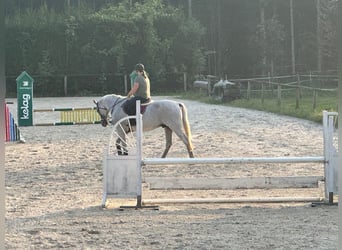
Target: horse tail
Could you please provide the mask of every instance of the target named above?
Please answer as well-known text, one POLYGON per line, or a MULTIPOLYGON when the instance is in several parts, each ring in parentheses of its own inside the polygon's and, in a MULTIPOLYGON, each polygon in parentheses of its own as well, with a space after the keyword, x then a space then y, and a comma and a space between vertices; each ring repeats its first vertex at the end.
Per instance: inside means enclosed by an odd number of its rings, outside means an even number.
POLYGON ((188 138, 188 144, 191 151, 193 150, 192 139, 191 131, 189 122, 188 117, 187 110, 186 106, 182 103, 179 103, 180 109, 181 107, 182 117, 183 127, 188 138))

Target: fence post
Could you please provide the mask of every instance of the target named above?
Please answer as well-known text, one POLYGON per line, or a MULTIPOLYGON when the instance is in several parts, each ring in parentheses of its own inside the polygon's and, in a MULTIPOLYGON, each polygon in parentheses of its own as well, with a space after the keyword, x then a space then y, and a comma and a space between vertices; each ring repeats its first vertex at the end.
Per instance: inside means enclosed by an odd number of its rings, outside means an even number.
POLYGON ((302 89, 301 91, 301 85, 300 76, 301 75, 297 74, 297 83, 299 87, 299 98, 302 98, 302 92, 301 94, 302 89))
POLYGON ((272 96, 273 98, 273 87, 271 79, 271 75, 269 71, 268 74, 268 85, 271 90, 272 96))
POLYGON ((250 98, 251 92, 251 86, 250 81, 248 81, 247 90, 247 100, 251 99, 250 98))
POLYGON ((124 74, 124 92, 125 94, 128 93, 128 87, 127 78, 127 74, 124 74))
POLYGON ((262 84, 261 89, 262 90, 261 95, 261 101, 263 105, 264 103, 264 91, 265 87, 263 82, 262 84))
POLYGON ((208 91, 208 96, 211 96, 211 80, 209 76, 208 78, 208 83, 207 88, 208 86, 207 93, 208 91))
POLYGON ((300 91, 301 93, 300 84, 299 74, 297 74, 297 83, 296 98, 296 107, 294 108, 299 109, 299 99, 301 98, 301 94, 300 91))
POLYGON ((277 85, 277 103, 280 108, 281 105, 281 85, 279 82, 277 85))
POLYGON ((185 71, 183 74, 184 91, 187 92, 187 74, 185 71))
POLYGON ((68 79, 67 81, 67 75, 64 75, 64 96, 67 96, 67 83, 68 79))
POLYGON ((315 111, 317 104, 317 90, 315 87, 313 90, 313 108, 315 111))

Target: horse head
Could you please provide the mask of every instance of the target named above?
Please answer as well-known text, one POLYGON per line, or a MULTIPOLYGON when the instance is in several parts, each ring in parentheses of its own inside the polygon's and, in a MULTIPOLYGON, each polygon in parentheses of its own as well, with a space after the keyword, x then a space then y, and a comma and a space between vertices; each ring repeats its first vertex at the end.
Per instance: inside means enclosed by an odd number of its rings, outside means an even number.
MULTIPOLYGON (((97 101, 93 100, 96 106, 96 109, 101 118, 101 125, 105 127, 109 124, 108 117, 110 113, 110 117, 111 121, 109 122, 112 122, 113 116, 112 118, 112 113, 113 111, 118 109, 118 108, 122 109, 120 104, 126 100, 126 97, 123 97, 119 95, 109 94, 104 96, 99 100, 97 101)), ((116 116, 117 120, 123 117, 117 116, 116 116)), ((125 115, 124 113, 121 114, 125 115)))
POLYGON ((96 106, 96 109, 99 115, 100 115, 101 120, 101 124, 104 128, 105 127, 108 125, 108 121, 107 116, 108 118, 109 109, 107 107, 103 106, 101 100, 99 101, 93 100, 96 106))

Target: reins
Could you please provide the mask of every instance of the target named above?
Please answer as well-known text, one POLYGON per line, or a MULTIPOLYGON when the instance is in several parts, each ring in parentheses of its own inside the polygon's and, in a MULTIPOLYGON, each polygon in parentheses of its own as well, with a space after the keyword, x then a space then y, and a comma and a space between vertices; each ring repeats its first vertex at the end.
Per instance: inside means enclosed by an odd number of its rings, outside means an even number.
POLYGON ((114 111, 115 106, 126 100, 127 98, 120 99, 119 96, 115 101, 113 105, 109 110, 110 113, 112 113, 113 109, 114 111))

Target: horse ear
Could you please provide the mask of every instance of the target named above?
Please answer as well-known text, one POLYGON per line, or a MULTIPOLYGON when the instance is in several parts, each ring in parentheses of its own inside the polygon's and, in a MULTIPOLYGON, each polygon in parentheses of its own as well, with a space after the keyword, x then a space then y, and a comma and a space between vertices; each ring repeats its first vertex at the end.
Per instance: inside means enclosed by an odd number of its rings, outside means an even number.
POLYGON ((97 105, 97 101, 95 100, 93 100, 94 104, 97 105))

